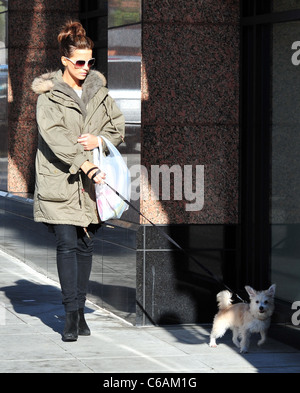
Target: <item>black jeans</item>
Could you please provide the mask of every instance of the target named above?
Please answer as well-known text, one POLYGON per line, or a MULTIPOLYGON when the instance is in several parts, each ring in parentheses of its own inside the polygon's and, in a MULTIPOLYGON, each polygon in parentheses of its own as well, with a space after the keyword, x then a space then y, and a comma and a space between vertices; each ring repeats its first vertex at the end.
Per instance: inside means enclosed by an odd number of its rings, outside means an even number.
POLYGON ((62 292, 62 301, 66 312, 74 311, 80 308, 84 308, 92 264, 92 259, 94 244, 94 236, 98 226, 92 224, 87 228, 89 236, 85 233, 84 228, 73 225, 66 225, 61 224, 57 225, 51 225, 56 238, 57 254, 57 264, 58 274, 62 292))

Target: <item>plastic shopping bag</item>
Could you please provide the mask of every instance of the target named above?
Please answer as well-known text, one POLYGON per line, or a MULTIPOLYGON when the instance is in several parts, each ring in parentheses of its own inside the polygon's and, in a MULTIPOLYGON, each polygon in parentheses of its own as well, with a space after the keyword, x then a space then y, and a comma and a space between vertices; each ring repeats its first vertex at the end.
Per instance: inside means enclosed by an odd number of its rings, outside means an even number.
POLYGON ((101 137, 105 142, 109 151, 109 155, 105 156, 102 150, 102 144, 99 137, 99 148, 94 149, 93 153, 94 155, 94 164, 98 166, 106 175, 105 184, 96 184, 95 186, 97 207, 100 218, 102 222, 112 219, 119 219, 126 210, 128 210, 128 204, 113 191, 107 184, 108 184, 128 201, 130 200, 130 192, 131 188, 130 173, 123 158, 117 149, 107 138, 101 137))

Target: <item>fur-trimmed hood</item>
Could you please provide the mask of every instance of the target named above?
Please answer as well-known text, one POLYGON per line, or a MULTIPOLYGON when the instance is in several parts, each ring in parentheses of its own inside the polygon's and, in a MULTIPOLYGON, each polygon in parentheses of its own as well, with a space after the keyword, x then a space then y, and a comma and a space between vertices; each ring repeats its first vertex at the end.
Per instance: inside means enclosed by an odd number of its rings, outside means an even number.
MULTIPOLYGON (((40 76, 35 78, 31 85, 32 89, 35 93, 39 95, 47 92, 53 89, 56 84, 65 83, 62 78, 62 71, 53 71, 55 72, 50 72, 43 74, 40 76)), ((106 86, 106 79, 104 75, 98 71, 92 70, 88 74, 84 83, 85 86, 90 79, 95 80, 95 76, 99 78, 98 85, 101 84, 101 86, 106 86)))
POLYGON ((54 78, 56 74, 56 72, 50 72, 42 75, 38 77, 36 77, 32 83, 31 87, 34 92, 35 93, 39 95, 49 91, 54 87, 54 78))
POLYGON ((41 95, 47 93, 57 98, 57 94, 63 93, 64 95, 69 97, 76 102, 77 102, 85 118, 86 112, 86 107, 89 102, 96 94, 100 89, 106 86, 106 79, 103 74, 95 70, 91 70, 84 81, 82 87, 82 95, 81 100, 78 96, 72 87, 67 84, 63 79, 63 74, 61 70, 58 71, 46 73, 34 79, 32 85, 32 89, 36 94, 41 95))

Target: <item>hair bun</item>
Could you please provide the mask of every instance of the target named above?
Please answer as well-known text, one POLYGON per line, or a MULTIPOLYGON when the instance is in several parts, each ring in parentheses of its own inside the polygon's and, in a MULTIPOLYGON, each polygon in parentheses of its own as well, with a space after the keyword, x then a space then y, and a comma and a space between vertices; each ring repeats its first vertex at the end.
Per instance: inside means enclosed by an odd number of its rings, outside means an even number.
POLYGON ((80 22, 74 21, 69 21, 65 23, 65 24, 62 28, 60 33, 58 36, 58 42, 60 43, 64 40, 69 38, 70 40, 75 42, 76 38, 81 38, 86 36, 86 32, 80 22))
POLYGON ((57 38, 60 48, 61 53, 63 56, 67 56, 75 49, 86 49, 84 48, 92 49, 94 45, 91 39, 86 36, 86 32, 81 23, 77 21, 68 20, 63 26, 57 38))

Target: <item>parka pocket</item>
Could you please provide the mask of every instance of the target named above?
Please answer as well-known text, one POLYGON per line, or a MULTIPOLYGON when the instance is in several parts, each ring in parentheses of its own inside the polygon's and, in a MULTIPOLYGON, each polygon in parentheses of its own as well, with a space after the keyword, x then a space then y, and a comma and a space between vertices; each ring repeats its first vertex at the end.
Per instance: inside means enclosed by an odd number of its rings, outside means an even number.
POLYGON ((37 195, 40 200, 58 202, 65 202, 69 200, 74 194, 78 189, 78 185, 74 178, 74 176, 67 173, 57 172, 59 173, 45 174, 39 174, 37 191, 37 195))

